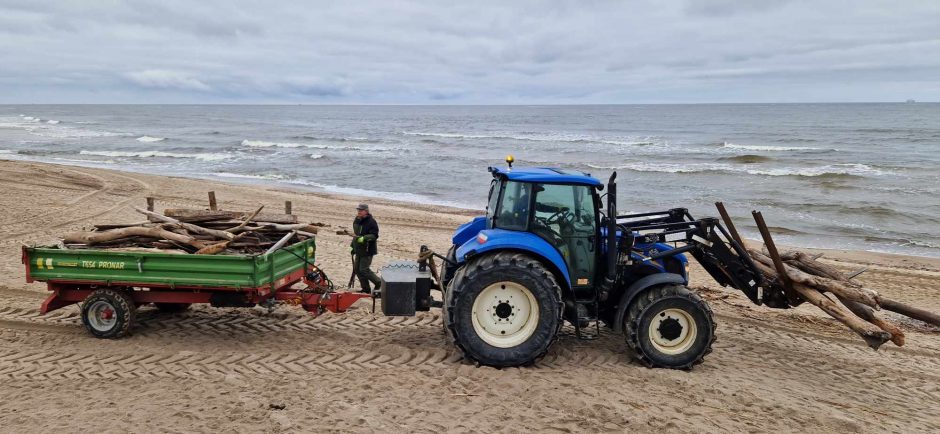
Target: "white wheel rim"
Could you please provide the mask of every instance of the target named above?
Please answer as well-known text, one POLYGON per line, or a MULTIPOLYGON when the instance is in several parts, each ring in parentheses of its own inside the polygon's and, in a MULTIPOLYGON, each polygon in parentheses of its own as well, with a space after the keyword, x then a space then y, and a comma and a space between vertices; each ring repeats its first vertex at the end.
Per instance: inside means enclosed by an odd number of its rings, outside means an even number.
POLYGON ((692 347, 697 337, 697 326, 691 315, 685 310, 670 308, 658 312, 653 318, 649 326, 648 333, 650 341, 655 348, 664 354, 673 355, 681 354, 692 347))
POLYGON ((105 301, 97 300, 88 309, 87 317, 89 325, 96 330, 104 332, 111 330, 116 325, 116 310, 113 305, 105 301))
POLYGON ((481 339, 488 344, 500 348, 510 348, 520 345, 530 338, 536 331, 539 320, 539 306, 532 292, 524 286, 514 282, 502 281, 488 286, 477 296, 473 304, 471 316, 474 330, 481 339))

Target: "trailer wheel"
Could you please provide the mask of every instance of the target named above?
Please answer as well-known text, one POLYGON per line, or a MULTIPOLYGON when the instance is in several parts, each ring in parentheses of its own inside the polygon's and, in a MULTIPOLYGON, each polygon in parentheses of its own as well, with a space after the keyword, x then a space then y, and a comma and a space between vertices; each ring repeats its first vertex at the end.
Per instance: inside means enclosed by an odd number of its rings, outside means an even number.
POLYGON ((177 313, 185 311, 189 309, 191 305, 190 303, 154 303, 155 307, 161 312, 166 313, 177 313))
POLYGON ((556 338, 562 324, 562 314, 561 291, 552 274, 538 261, 526 255, 512 252, 502 252, 474 259, 456 272, 447 292, 445 323, 456 344, 467 358, 488 366, 505 367, 530 364, 545 355, 556 338))
POLYGON ((113 339, 125 336, 128 332, 135 319, 136 313, 133 300, 127 292, 110 289, 98 289, 85 298, 82 307, 82 321, 87 330, 97 338, 113 339))
POLYGON ((699 296, 680 285, 666 285, 647 290, 633 301, 624 320, 624 331, 627 344, 642 363, 649 367, 658 367, 674 369, 690 369, 695 365, 703 362, 704 357, 711 352, 711 346, 715 339, 715 326, 709 306, 699 296))

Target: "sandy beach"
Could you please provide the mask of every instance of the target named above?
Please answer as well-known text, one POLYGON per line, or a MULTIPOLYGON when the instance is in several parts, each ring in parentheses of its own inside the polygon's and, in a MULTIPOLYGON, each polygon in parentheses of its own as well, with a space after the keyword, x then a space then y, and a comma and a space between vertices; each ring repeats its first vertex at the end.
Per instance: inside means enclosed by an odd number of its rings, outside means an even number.
MULTIPOLYGON (((40 316, 37 311, 46 291, 43 283, 26 284, 20 253, 22 244, 52 244, 59 235, 99 223, 140 221, 130 206, 144 206, 146 196, 155 197, 157 211, 170 207, 205 207, 207 190, 215 191, 222 209, 251 210, 262 204, 277 210, 289 199, 301 220, 329 224, 317 239, 319 264, 339 283, 350 274, 346 237, 334 234, 335 228, 350 227, 356 202, 367 200, 382 229, 376 265, 415 257, 420 244, 445 252, 453 229, 476 213, 470 211, 354 197, 77 167, 0 160, 0 381, 0 432, 93 430, 107 432, 203 431, 506 432, 934 432, 940 431, 940 331, 887 313, 903 325, 908 341, 903 349, 888 344, 875 353, 850 331, 809 305, 784 312, 753 306, 739 292, 719 287, 694 264, 690 286, 709 300, 718 324, 718 339, 706 361, 690 372, 648 369, 633 360, 620 336, 606 330, 597 341, 577 341, 568 327, 545 359, 532 367, 497 370, 464 362, 443 334, 439 311, 423 312, 412 318, 373 316, 369 302, 359 302, 349 313, 313 318, 297 307, 228 309, 200 306, 182 314, 161 314, 147 306, 138 313, 139 324, 130 337, 114 341, 94 339, 82 328, 77 305, 40 316)), ((874 290, 935 312, 940 310, 940 259, 848 251, 826 251, 822 261, 846 271, 869 267, 857 280, 874 290)))

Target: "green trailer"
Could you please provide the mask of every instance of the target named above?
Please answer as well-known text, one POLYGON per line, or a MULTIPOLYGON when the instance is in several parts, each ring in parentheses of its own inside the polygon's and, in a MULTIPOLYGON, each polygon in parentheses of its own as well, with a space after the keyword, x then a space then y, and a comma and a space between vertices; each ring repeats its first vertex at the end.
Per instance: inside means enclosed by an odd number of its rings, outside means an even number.
POLYGON ((206 303, 218 307, 249 307, 279 303, 297 304, 316 315, 326 310, 341 312, 366 294, 333 292, 330 280, 315 264, 316 240, 312 238, 264 254, 254 255, 206 255, 116 251, 85 249, 78 250, 53 247, 22 247, 22 258, 26 271, 26 282, 46 282, 51 293, 39 308, 42 314, 76 303, 82 302, 81 315, 83 324, 94 336, 102 338, 118 338, 128 333, 133 325, 136 308, 149 303, 164 311, 181 311, 196 303, 206 303))

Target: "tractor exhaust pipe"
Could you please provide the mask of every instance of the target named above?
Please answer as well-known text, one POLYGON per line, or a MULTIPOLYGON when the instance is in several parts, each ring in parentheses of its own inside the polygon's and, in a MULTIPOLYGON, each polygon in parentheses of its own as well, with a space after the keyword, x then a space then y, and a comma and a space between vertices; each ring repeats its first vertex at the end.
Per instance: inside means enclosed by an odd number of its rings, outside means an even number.
POLYGON ((616 268, 618 251, 616 233, 617 229, 616 188, 616 179, 617 173, 613 172, 608 180, 607 205, 608 210, 607 229, 607 274, 601 286, 598 296, 601 301, 606 301, 617 277, 617 272, 616 268))

